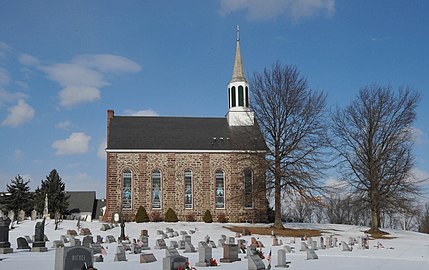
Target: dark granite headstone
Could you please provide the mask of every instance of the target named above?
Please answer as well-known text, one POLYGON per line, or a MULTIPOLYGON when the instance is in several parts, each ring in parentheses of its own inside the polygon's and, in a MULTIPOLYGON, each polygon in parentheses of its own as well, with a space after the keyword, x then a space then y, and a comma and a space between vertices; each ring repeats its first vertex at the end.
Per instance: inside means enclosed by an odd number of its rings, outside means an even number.
POLYGON ((21 237, 17 238, 17 247, 18 245, 17 249, 31 249, 31 248, 28 243, 26 239, 24 237, 21 237))
POLYGON ((45 220, 44 218, 42 222, 37 222, 35 226, 35 231, 34 240, 31 251, 34 252, 46 252, 47 250, 46 246, 45 245, 45 239, 44 230, 45 224, 45 220))
POLYGON ((11 221, 12 220, 8 217, 7 217, 4 216, 0 218, 0 254, 5 254, 14 252, 13 251, 13 250, 9 241, 9 228, 11 221))
POLYGON ((94 243, 93 238, 92 236, 88 235, 84 237, 82 241, 82 245, 89 248, 91 247, 92 243, 94 243))
POLYGON ((114 236, 112 235, 107 235, 106 238, 106 243, 112 243, 116 242, 116 240, 114 236))
POLYGON ((184 240, 180 240, 178 241, 179 247, 179 249, 183 250, 184 248, 185 250, 185 241, 184 240))
POLYGON ((171 241, 170 242, 170 248, 173 248, 178 249, 179 247, 178 242, 173 240, 171 241))
POLYGON ((83 269, 83 265, 93 265, 93 250, 82 246, 75 246, 73 247, 68 247, 60 248, 56 249, 55 258, 55 270, 72 270, 83 269))

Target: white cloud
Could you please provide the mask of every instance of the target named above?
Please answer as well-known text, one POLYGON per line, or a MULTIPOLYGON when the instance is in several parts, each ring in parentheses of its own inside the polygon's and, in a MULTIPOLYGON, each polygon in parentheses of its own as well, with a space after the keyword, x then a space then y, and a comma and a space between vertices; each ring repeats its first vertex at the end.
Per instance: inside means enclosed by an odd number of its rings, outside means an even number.
POLYGON ((17 105, 13 106, 8 109, 9 113, 9 114, 4 121, 3 119, 2 125, 6 126, 17 127, 20 125, 33 119, 35 112, 35 110, 22 99, 20 99, 17 105))
POLYGON ((335 0, 266 0, 262 1, 258 0, 221 0, 220 12, 224 15, 241 10, 246 10, 248 18, 252 20, 260 20, 269 19, 284 15, 288 16, 295 20, 298 20, 302 18, 311 17, 323 13, 327 14, 328 16, 332 16, 335 11, 335 0))
POLYGON ((64 87, 79 87, 83 86, 90 87, 100 87, 105 86, 110 84, 103 79, 103 74, 95 70, 81 65, 75 64, 55 64, 53 65, 40 68, 45 72, 46 72, 49 78, 64 87))
POLYGON ((0 105, 2 105, 4 103, 12 103, 17 101, 21 99, 27 98, 27 95, 23 94, 24 93, 17 92, 13 93, 0 88, 0 105))
POLYGON ((83 154, 89 151, 89 142, 91 138, 91 137, 87 135, 82 132, 75 132, 70 135, 67 139, 54 141, 51 146, 56 150, 56 155, 62 155, 83 154))
POLYGON ((413 127, 412 126, 411 131, 413 135, 413 138, 414 142, 418 145, 426 144, 427 142, 427 134, 426 134, 420 129, 413 127))
POLYGON ((106 160, 106 152, 105 150, 107 146, 107 140, 105 137, 100 143, 98 148, 97 155, 100 159, 105 160, 106 160))
POLYGON ((144 109, 139 111, 129 110, 129 109, 124 111, 126 115, 133 116, 158 116, 159 114, 153 110, 149 108, 150 109, 144 109))
POLYGON ((10 82, 10 78, 9 74, 6 69, 0 67, 0 86, 9 84, 10 82))
POLYGON ((124 57, 120 56, 105 54, 101 54, 97 55, 79 55, 74 58, 73 62, 77 64, 98 70, 102 72, 139 72, 141 69, 140 65, 135 62, 124 57))
POLYGON ((19 57, 19 62, 24 65, 27 66, 39 66, 40 64, 40 60, 37 58, 31 55, 27 54, 21 54, 19 57))
POLYGON ((56 127, 60 129, 67 130, 70 128, 71 124, 72 123, 68 120, 67 120, 60 122, 56 124, 56 127))
POLYGON ((72 86, 64 88, 59 94, 61 106, 62 105, 65 107, 71 107, 78 104, 87 102, 91 102, 100 99, 101 95, 99 89, 95 87, 83 86, 76 87, 72 86))
MULTIPOLYGON (((79 55, 73 58, 70 63, 57 63, 47 66, 39 66, 39 69, 46 73, 49 79, 56 82, 64 88, 59 92, 60 104, 65 107, 71 107, 83 103, 92 102, 101 98, 101 94, 100 89, 111 84, 105 78, 107 73, 134 72, 140 71, 141 67, 135 62, 124 57, 106 54, 100 55, 79 55)), ((33 59, 28 57, 24 61, 34 63, 33 59)))

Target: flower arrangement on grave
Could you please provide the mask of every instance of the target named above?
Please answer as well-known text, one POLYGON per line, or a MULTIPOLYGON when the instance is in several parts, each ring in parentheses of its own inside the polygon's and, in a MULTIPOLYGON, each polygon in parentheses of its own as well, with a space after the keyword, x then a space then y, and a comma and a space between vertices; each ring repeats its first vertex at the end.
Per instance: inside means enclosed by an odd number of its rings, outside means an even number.
POLYGON ((265 257, 262 251, 262 249, 256 249, 256 251, 255 255, 260 255, 258 256, 262 259, 265 259, 265 257))
POLYGON ((212 258, 210 260, 210 266, 218 266, 216 259, 212 258))
POLYGON ((190 267, 189 262, 185 262, 185 266, 184 267, 180 266, 179 265, 178 270, 196 270, 196 268, 194 267, 190 267))

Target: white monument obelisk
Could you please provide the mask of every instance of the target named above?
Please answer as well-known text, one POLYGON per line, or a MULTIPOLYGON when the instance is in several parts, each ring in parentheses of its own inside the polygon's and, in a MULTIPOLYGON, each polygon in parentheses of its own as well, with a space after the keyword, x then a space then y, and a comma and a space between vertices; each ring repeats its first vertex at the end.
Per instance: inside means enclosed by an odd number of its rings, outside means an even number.
POLYGON ((50 216, 48 208, 48 196, 46 193, 45 199, 45 203, 43 213, 43 218, 48 219, 50 219, 50 216))

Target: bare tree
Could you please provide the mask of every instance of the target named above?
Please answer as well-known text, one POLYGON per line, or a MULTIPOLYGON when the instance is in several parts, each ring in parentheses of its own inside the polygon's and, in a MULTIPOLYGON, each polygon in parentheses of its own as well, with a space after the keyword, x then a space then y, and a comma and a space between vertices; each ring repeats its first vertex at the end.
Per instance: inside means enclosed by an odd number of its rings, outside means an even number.
POLYGON ((426 203, 424 206, 420 216, 418 220, 418 227, 419 225, 418 231, 424 233, 429 234, 429 203, 426 203))
POLYGON ((360 90, 359 94, 351 104, 343 109, 337 108, 332 117, 333 122, 331 145, 338 155, 340 162, 339 168, 343 178, 351 184, 354 194, 359 196, 365 204, 369 205, 371 212, 371 231, 379 231, 380 225, 380 215, 382 210, 394 207, 398 208, 413 199, 413 195, 417 194, 419 189, 418 185, 411 173, 414 164, 414 160, 412 152, 413 142, 412 125, 416 117, 415 110, 420 98, 418 93, 408 88, 399 90, 397 94, 389 87, 371 85, 360 90))
POLYGON ((256 117, 269 149, 267 155, 268 167, 267 188, 274 190, 275 208, 274 228, 283 228, 281 217, 281 192, 296 191, 303 196, 311 196, 321 186, 319 182, 322 174, 322 151, 324 144, 323 138, 326 130, 325 119, 326 93, 312 91, 309 87, 306 80, 294 66, 281 66, 278 62, 269 69, 264 69, 263 74, 255 73, 250 81, 250 85, 252 89, 253 107, 256 117))

